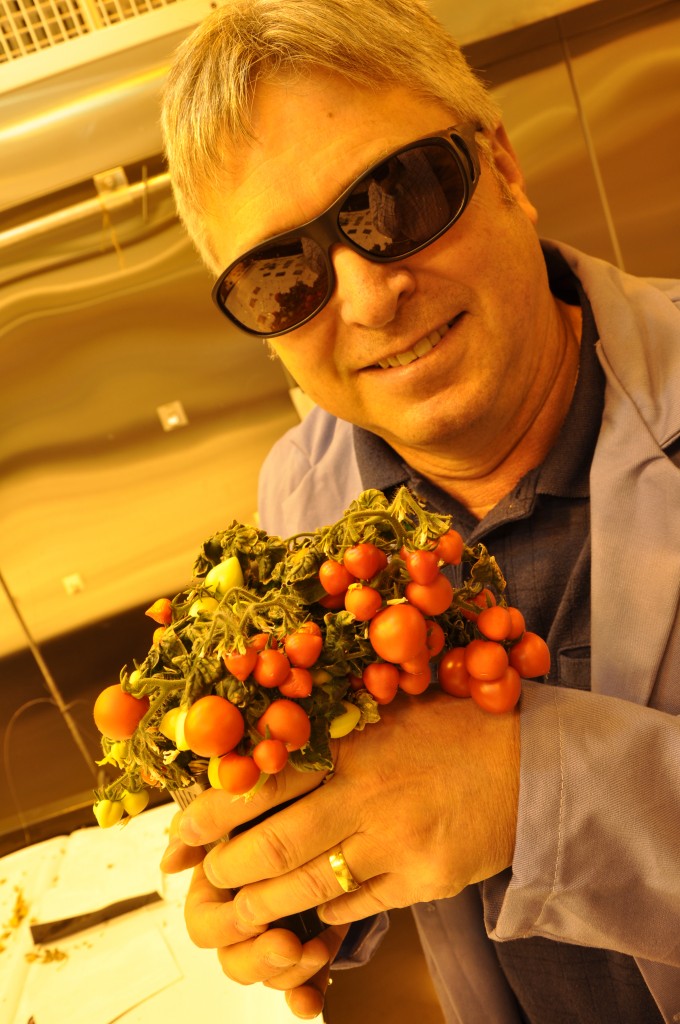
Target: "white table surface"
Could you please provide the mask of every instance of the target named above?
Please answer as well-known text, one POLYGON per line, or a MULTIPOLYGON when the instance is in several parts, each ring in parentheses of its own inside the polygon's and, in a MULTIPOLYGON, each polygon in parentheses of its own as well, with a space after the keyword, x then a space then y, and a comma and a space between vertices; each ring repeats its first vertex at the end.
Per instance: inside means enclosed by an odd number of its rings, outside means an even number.
POLYGON ((242 987, 223 975, 214 951, 197 949, 188 938, 183 919, 183 900, 190 873, 165 877, 157 867, 166 843, 168 825, 176 809, 172 804, 145 811, 125 826, 101 831, 97 825, 20 850, 0 859, 0 1024, 171 1024, 183 1024, 200 1014, 201 1021, 231 1024, 290 1024, 299 1020, 288 1009, 283 994, 258 985, 242 987), (161 893, 162 900, 71 936, 40 946, 33 943, 29 924, 56 920, 91 911, 122 899, 154 891, 161 893), (23 902, 25 915, 19 924, 12 917, 23 902))

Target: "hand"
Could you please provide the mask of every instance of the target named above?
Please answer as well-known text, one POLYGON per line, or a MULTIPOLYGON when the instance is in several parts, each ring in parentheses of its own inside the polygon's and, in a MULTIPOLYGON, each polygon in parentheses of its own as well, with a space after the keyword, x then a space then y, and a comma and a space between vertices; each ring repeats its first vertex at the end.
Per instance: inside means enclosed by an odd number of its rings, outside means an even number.
POLYGON ((205 875, 215 890, 240 889, 229 909, 229 941, 235 942, 235 932, 260 928, 270 921, 307 908, 321 905, 321 915, 328 923, 343 924, 364 918, 385 909, 451 896, 467 885, 496 874, 511 864, 514 846, 519 782, 519 723, 517 711, 498 716, 485 713, 470 700, 458 700, 435 691, 413 698, 401 697, 381 709, 382 722, 343 738, 334 749, 336 772, 328 784, 318 787, 319 777, 286 770, 249 805, 216 792, 204 794, 183 813, 179 834, 189 846, 213 841, 239 823, 292 796, 318 786, 304 798, 225 844, 220 844, 204 858, 205 875), (354 877, 362 884, 358 890, 343 895, 327 856, 339 843, 354 877))
MULTIPOLYGON (((283 929, 267 929, 267 925, 244 927, 232 918, 233 895, 231 891, 214 887, 206 877, 202 863, 205 853, 203 847, 189 847, 179 839, 179 826, 183 812, 177 812, 170 826, 170 842, 162 861, 162 870, 172 873, 195 867, 185 906, 185 917, 190 937, 199 947, 218 948, 218 958, 226 975, 243 985, 261 981, 265 986, 284 991, 287 1003, 294 1014, 302 1018, 314 1018, 322 1012, 331 964, 346 933, 347 926, 326 929, 323 934, 303 945, 292 933, 283 929)), ((303 776, 294 772, 288 780, 298 790, 300 783, 317 785, 323 776, 303 776)), ((198 798, 208 804, 225 804, 225 794, 211 789, 198 798)), ((278 792, 279 799, 289 799, 291 794, 284 790, 281 777, 268 783, 269 788, 278 792)), ((239 800, 239 811, 247 813, 250 806, 239 800)), ((226 797, 233 813, 233 797, 226 797)), ((215 824, 220 834, 224 834, 224 826, 215 824)))

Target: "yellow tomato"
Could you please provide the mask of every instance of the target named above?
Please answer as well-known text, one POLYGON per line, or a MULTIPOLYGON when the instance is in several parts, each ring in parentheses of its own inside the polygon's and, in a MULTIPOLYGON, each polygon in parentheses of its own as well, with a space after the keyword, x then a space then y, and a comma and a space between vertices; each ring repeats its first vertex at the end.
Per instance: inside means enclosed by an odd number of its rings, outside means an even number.
POLYGON ((206 589, 215 594, 221 596, 233 587, 240 587, 244 585, 244 579, 239 560, 236 556, 230 556, 209 570, 204 581, 206 589))
POLYGON ((359 708, 355 705, 347 701, 342 701, 342 704, 345 709, 344 713, 337 716, 331 721, 329 731, 330 737, 335 739, 340 738, 348 734, 355 728, 359 721, 361 716, 359 708))

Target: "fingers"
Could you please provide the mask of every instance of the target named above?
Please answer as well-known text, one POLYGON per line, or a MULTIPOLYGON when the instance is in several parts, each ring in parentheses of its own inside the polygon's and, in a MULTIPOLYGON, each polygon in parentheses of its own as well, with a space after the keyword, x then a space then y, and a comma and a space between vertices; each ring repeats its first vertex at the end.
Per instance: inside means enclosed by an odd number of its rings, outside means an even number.
MULTIPOLYGON (((290 991, 303 987, 308 987, 320 994, 322 1006, 331 963, 336 955, 347 929, 342 927, 335 929, 328 929, 321 935, 303 944, 289 931, 282 929, 272 929, 254 938, 219 949, 218 956, 223 970, 227 976, 237 983, 248 985, 260 982, 271 988, 283 991, 290 991)), ((293 1000, 302 1009, 304 1004, 314 1000, 313 991, 305 995, 300 995, 293 1000)))
MULTIPOLYGON (((235 896, 233 907, 236 919, 242 927, 266 923, 330 901, 341 895, 343 890, 330 862, 329 851, 326 851, 289 873, 244 886, 235 896)), ((359 837, 355 836, 341 844, 353 877, 359 884, 369 873, 369 851, 359 837), (365 856, 361 855, 364 848, 365 856)), ((212 875, 206 860, 206 872, 211 879, 212 875)), ((372 854, 370 863, 375 863, 375 858, 372 854)))
POLYGON ((189 805, 181 814, 178 820, 178 836, 187 846, 201 846, 223 838, 237 827, 249 821, 279 804, 315 789, 325 777, 325 772, 300 772, 290 768, 270 777, 262 788, 252 800, 246 801, 239 797, 235 797, 222 790, 208 789, 189 805))
POLYGON ((215 888, 206 877, 201 863, 194 870, 185 902, 185 920, 189 936, 196 945, 202 948, 214 948, 240 942, 264 931, 266 926, 253 925, 236 920, 233 910, 233 897, 230 891, 215 888))

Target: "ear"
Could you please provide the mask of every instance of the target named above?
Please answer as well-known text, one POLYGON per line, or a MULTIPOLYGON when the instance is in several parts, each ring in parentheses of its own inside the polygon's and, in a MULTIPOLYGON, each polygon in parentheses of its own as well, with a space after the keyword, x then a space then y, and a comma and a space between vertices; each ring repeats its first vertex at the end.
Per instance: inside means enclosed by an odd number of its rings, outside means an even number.
POLYGON ((526 194, 524 177, 517 157, 503 125, 500 124, 490 132, 490 158, 500 176, 505 182, 509 191, 517 203, 532 223, 536 223, 538 219, 538 213, 526 194))

